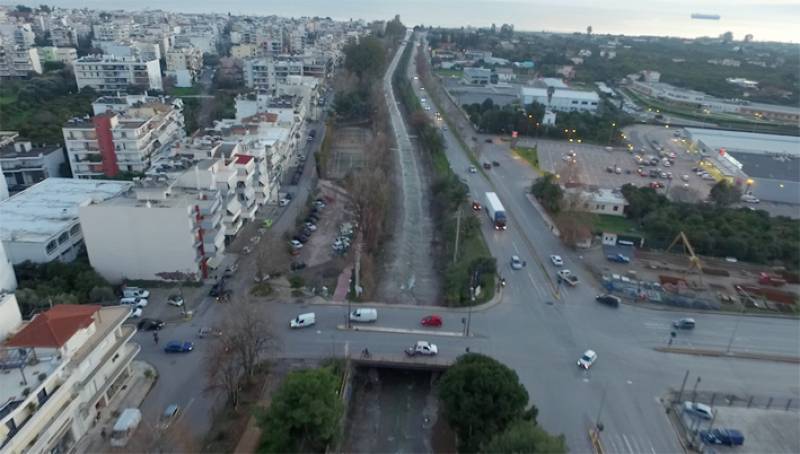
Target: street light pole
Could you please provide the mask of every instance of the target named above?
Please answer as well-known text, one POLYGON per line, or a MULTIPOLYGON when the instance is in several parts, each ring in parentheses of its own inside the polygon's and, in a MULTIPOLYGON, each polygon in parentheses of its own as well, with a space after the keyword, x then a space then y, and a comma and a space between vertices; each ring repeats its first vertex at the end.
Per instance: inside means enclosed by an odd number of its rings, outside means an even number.
POLYGON ((696 402, 697 387, 701 381, 701 377, 699 376, 698 376, 695 383, 694 388, 693 386, 692 402, 696 402))
POLYGON ((600 429, 600 418, 601 414, 604 404, 605 401, 607 388, 603 387, 603 393, 601 397, 601 400, 597 415, 595 421, 595 428, 600 429))

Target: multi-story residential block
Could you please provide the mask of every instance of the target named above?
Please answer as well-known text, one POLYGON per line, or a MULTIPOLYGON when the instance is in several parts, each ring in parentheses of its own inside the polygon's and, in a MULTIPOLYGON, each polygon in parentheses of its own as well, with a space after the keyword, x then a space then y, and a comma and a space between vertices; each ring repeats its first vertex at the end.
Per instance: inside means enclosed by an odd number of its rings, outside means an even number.
POLYGON ((110 23, 94 24, 92 27, 95 40, 100 41, 120 42, 129 40, 131 35, 132 25, 129 21, 115 21, 110 23))
POLYGON ((15 78, 28 77, 33 73, 42 74, 42 68, 38 53, 35 48, 26 48, 16 45, 10 45, 0 37, 0 78, 15 78))
POLYGON ((92 45, 96 48, 102 50, 104 55, 108 55, 116 57, 137 58, 145 61, 160 60, 162 54, 158 43, 142 41, 105 41, 93 40, 92 45))
POLYGON ((194 81, 199 75, 203 66, 203 54, 200 49, 193 47, 176 47, 167 52, 166 57, 167 75, 175 77, 176 81, 176 86, 181 87, 191 86, 194 81))
POLYGON ((83 237, 78 217, 78 207, 89 202, 107 199, 126 191, 132 186, 132 182, 116 181, 82 180, 66 178, 49 178, 5 200, 0 202, 0 238, 12 263, 17 264, 29 260, 35 263, 47 263, 57 259, 66 262, 74 260, 83 245, 83 237))
POLYGON ((155 59, 151 60, 144 60, 137 58, 118 57, 106 55, 91 55, 77 59, 73 64, 78 89, 88 86, 100 91, 125 91, 131 86, 141 87, 145 89, 163 90, 159 61, 155 59))
POLYGON ((76 29, 70 26, 60 25, 49 28, 51 44, 55 47, 62 48, 78 46, 78 35, 76 29))
POLYGON ((62 129, 73 176, 77 178, 96 178, 104 176, 114 177, 120 172, 144 172, 150 165, 151 158, 173 142, 184 137, 183 103, 180 99, 140 96, 102 97, 93 104, 95 116, 89 119, 81 118, 71 120, 62 129))
POLYGON ((191 31, 175 35, 174 40, 175 47, 194 47, 198 49, 203 53, 213 54, 217 54, 216 43, 217 45, 217 32, 209 28, 196 31, 191 31))
MULTIPOLYGON (((13 292, 17 287, 17 282, 13 266, 6 252, 2 241, 0 241, 0 300, 3 300, 3 294, 13 292)), ((0 343, 3 339, 2 333, 6 327, 4 324, 8 320, 4 320, 2 316, 0 316, 0 343)), ((2 312, 2 302, 0 302, 0 315, 2 312)))
POLYGON ((70 452, 94 424, 99 413, 127 387, 132 376, 130 364, 141 349, 139 345, 130 341, 137 329, 131 325, 122 325, 131 312, 128 306, 58 305, 22 323, 18 307, 12 302, 0 304, 0 316, 5 326, 15 322, 14 331, 2 333, 8 337, 0 347, 0 364, 7 373, 0 375, 0 448, 5 452, 15 453, 70 452))
POLYGON ((257 57, 261 55, 261 48, 255 44, 239 44, 231 47, 231 57, 236 59, 243 60, 257 57))
POLYGON ((274 91, 277 85, 281 83, 287 83, 291 76, 310 76, 322 79, 328 77, 333 68, 333 60, 330 56, 317 53, 299 56, 277 56, 245 60, 243 70, 246 87, 261 90, 274 91))
POLYGON ((67 65, 72 65, 75 60, 77 60, 77 50, 72 47, 59 47, 49 46, 47 47, 40 47, 36 48, 41 63, 50 62, 58 62, 67 65))
POLYGON ((17 133, 11 132, 0 132, 0 164, 6 185, 11 192, 18 192, 49 177, 60 177, 64 171, 63 167, 65 163, 63 148, 59 145, 51 145, 33 146, 30 141, 19 139, 17 133))
POLYGON ((216 188, 202 189, 183 188, 165 177, 148 177, 137 182, 132 190, 106 201, 85 205, 78 210, 90 261, 96 271, 111 282, 116 283, 129 279, 162 280, 197 280, 207 278, 210 266, 221 263, 225 242, 225 230, 222 222, 224 209, 222 196, 216 188))
POLYGON ((24 49, 32 47, 35 42, 35 33, 32 28, 32 25, 28 23, 0 23, 0 37, 11 45, 20 47, 24 49))

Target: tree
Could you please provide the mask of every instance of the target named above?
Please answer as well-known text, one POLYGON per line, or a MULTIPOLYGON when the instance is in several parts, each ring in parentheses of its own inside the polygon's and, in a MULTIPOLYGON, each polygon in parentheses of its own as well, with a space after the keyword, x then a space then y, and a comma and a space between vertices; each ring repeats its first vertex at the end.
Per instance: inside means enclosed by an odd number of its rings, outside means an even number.
POLYGON ((379 77, 385 63, 385 50, 380 40, 374 37, 368 36, 359 41, 357 44, 350 44, 344 47, 345 61, 345 68, 356 75, 363 84, 367 78, 375 78, 379 77))
POLYGON ((723 207, 728 206, 739 201, 742 194, 740 189, 730 183, 726 180, 721 180, 712 187, 709 196, 712 201, 718 206, 723 207))
POLYGON ((240 356, 236 355, 230 353, 228 345, 224 342, 215 342, 207 353, 206 358, 206 371, 209 389, 220 389, 224 391, 228 400, 228 404, 235 409, 238 405, 241 386, 242 373, 243 369, 240 356))
POLYGON ((248 378, 254 375, 261 355, 270 348, 274 346, 275 340, 270 325, 263 308, 254 303, 242 300, 236 300, 229 308, 228 317, 222 328, 223 332, 221 343, 225 345, 229 355, 236 356, 244 374, 248 378))
POLYGON ((567 451, 566 443, 563 435, 555 436, 551 435, 541 428, 531 422, 523 420, 518 420, 513 423, 504 431, 494 436, 489 443, 485 445, 483 452, 492 453, 528 453, 535 454, 539 453, 556 454, 565 454, 567 451))
POLYGON ((438 386, 438 394, 444 408, 445 418, 458 435, 460 445, 459 452, 477 452, 482 445, 490 439, 492 435, 503 431, 512 421, 523 416, 529 397, 524 387, 520 384, 516 372, 490 357, 473 353, 461 356, 443 375, 438 386))
POLYGON ((591 35, 593 29, 591 25, 587 26, 587 32, 586 30, 587 35, 591 35))
POLYGON ((532 194, 543 204, 545 209, 554 214, 557 214, 560 210, 563 197, 563 191, 559 184, 556 181, 555 175, 550 173, 546 173, 541 177, 537 178, 531 189, 532 194))
POLYGON ((333 442, 338 431, 338 425, 343 413, 343 405, 338 395, 339 378, 328 368, 295 371, 289 374, 284 382, 273 396, 271 404, 264 414, 259 417, 259 424, 262 430, 262 438, 259 452, 266 453, 307 452, 323 452, 328 444, 333 442))

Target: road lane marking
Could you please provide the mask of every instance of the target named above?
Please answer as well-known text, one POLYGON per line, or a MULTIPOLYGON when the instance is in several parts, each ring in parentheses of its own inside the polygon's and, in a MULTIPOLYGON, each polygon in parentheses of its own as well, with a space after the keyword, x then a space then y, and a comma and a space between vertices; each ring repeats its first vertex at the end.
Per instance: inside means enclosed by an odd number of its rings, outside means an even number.
POLYGON ((345 325, 337 325, 337 329, 345 331, 358 331, 375 332, 399 334, 414 334, 438 336, 449 337, 464 337, 464 332, 442 331, 423 330, 415 329, 408 329, 372 326, 352 326, 349 328, 345 325))

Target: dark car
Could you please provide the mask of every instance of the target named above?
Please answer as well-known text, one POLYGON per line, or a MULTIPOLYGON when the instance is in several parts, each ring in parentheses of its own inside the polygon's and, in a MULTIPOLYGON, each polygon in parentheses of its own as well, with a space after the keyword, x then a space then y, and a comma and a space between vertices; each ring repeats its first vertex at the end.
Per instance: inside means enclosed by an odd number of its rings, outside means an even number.
POLYGON ((225 286, 225 279, 221 279, 216 283, 212 286, 209 292, 209 296, 216 297, 220 295, 224 290, 225 286))
POLYGON ((308 221, 316 224, 319 220, 320 216, 316 214, 312 214, 308 216, 308 221))
POLYGON ((298 239, 301 243, 306 243, 310 238, 310 237, 304 234, 302 234, 297 237, 298 239))
POLYGON ((165 345, 164 350, 167 353, 187 353, 192 351, 194 346, 192 342, 186 341, 187 342, 179 341, 170 341, 165 345))
POLYGON ((489 143, 493 143, 493 140, 490 138, 488 138, 484 140, 486 141, 484 142, 489 143))
POLYGON ((608 294, 604 294, 596 297, 596 301, 600 303, 605 304, 612 307, 618 307, 621 301, 619 297, 612 295, 608 294))
POLYGON ((492 161, 492 165, 495 167, 499 167, 500 165, 501 164, 497 161, 492 161))
POLYGON ((138 327, 139 331, 154 331, 159 330, 163 328, 165 324, 162 320, 146 318, 139 320, 138 327))
POLYGON ((305 262, 292 262, 290 266, 290 270, 295 271, 301 270, 305 268, 306 268, 306 266, 305 262))
POLYGON ((491 163, 487 162, 484 162, 482 165, 483 168, 487 170, 490 170, 492 167, 491 163))
POLYGON ((718 428, 719 429, 707 430, 701 431, 699 434, 701 438, 705 443, 712 444, 717 444, 731 446, 738 446, 744 444, 744 435, 739 430, 718 428))

